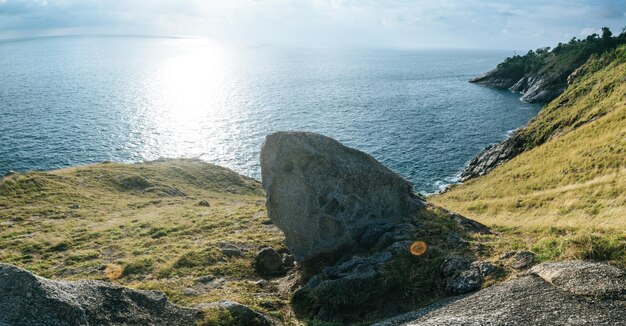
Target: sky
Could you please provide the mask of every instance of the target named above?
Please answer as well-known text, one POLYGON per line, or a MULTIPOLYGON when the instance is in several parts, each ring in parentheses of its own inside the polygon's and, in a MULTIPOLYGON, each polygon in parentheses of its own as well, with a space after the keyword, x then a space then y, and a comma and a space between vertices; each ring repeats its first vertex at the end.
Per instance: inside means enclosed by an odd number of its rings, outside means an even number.
POLYGON ((599 33, 601 27, 608 26, 618 35, 626 24, 626 0, 566 0, 548 1, 524 0, 495 1, 460 0, 143 0, 0 0, 0 39, 55 35, 97 34, 116 35, 158 35, 204 37, 221 42, 252 45, 279 45, 325 47, 430 48, 526 49, 553 45, 575 37, 582 38, 592 33, 599 33))

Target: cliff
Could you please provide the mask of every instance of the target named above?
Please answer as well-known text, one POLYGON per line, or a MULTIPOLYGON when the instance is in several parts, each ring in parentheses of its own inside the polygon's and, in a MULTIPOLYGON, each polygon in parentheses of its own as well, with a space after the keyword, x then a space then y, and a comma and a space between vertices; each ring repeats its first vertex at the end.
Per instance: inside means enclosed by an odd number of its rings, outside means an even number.
POLYGON ((577 75, 576 70, 588 60, 592 55, 604 53, 626 43, 626 32, 616 37, 611 37, 611 33, 607 28, 600 38, 596 33, 583 40, 572 39, 568 44, 559 43, 554 49, 542 48, 529 52, 523 56, 517 55, 508 58, 491 71, 470 80, 470 82, 486 86, 509 89, 514 92, 523 93, 522 100, 529 102, 548 102, 554 99, 564 92, 568 85, 569 81, 577 75))
POLYGON ((584 64, 579 67, 568 78, 570 85, 568 91, 560 97, 547 104, 534 119, 525 126, 513 133, 509 138, 502 142, 488 147, 468 163, 466 168, 461 175, 461 181, 486 174, 499 165, 510 160, 519 154, 542 144, 557 135, 561 135, 599 117, 604 115, 613 108, 606 104, 595 105, 601 97, 611 95, 616 102, 619 95, 610 93, 620 81, 610 80, 604 80, 612 73, 608 70, 615 69, 623 63, 626 46, 621 46, 615 49, 607 51, 600 55, 594 55, 584 64), (602 89, 592 89, 595 83, 605 84, 602 89), (597 72, 603 69, 604 73, 597 72))

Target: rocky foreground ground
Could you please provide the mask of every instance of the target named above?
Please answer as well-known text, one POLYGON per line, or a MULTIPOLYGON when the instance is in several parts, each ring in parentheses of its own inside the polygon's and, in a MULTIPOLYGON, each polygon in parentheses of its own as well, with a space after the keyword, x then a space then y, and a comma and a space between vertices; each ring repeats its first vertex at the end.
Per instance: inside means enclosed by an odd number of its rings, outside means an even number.
MULTIPOLYGON (((288 253, 281 253, 270 247, 259 247, 255 264, 256 272, 270 281, 288 284, 287 291, 292 291, 291 304, 299 320, 345 324, 381 321, 378 325, 622 325, 626 323, 626 272, 604 263, 573 261, 537 264, 537 257, 529 251, 510 252, 493 261, 479 260, 481 247, 472 242, 472 238, 495 232, 481 224, 432 205, 412 192, 410 184, 365 153, 349 148, 330 138, 313 133, 283 132, 269 135, 260 156, 269 219, 284 232, 286 245, 296 261, 296 269, 288 253)), ((11 265, 0 264, 0 325, 191 325, 208 321, 203 316, 208 309, 218 308, 229 312, 228 320, 213 320, 208 324, 275 325, 280 322, 249 307, 230 301, 206 302, 184 307, 169 303, 161 292, 136 290, 100 281, 51 281, 11 265)), ((229 252, 237 248, 222 248, 229 252)))

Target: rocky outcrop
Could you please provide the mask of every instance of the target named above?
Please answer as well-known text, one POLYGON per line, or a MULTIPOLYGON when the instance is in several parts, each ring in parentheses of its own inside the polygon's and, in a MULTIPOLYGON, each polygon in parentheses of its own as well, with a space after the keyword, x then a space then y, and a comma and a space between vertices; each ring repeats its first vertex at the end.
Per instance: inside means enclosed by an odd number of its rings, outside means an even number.
POLYGON ((564 76, 541 72, 524 74, 519 72, 510 72, 503 68, 496 68, 477 77, 470 79, 468 82, 486 86, 505 89, 522 94, 522 100, 531 103, 546 103, 554 99, 566 90, 569 73, 566 72, 564 76))
POLYGON ((0 264, 0 325, 139 325, 194 325, 202 316, 199 310, 182 307, 169 303, 163 293, 152 291, 141 291, 98 281, 54 281, 36 276, 27 271, 8 264, 0 264))
POLYGON ((376 324, 380 326, 405 325, 622 325, 626 324, 625 302, 626 273, 622 270, 604 263, 571 261, 567 262, 541 264, 532 268, 525 276, 484 289, 468 296, 461 296, 376 324))
MULTIPOLYGON (((484 225, 426 203, 424 199, 414 195, 410 184, 367 154, 344 146, 335 140, 318 134, 299 132, 279 132, 268 136, 261 152, 262 184, 266 191, 268 213, 271 220, 285 233, 287 246, 301 266, 304 273, 304 285, 292 295, 293 308, 300 317, 347 322, 363 320, 367 316, 396 313, 446 296, 446 283, 440 272, 442 262, 446 256, 455 253, 471 256, 467 233, 490 233, 484 225)), ((456 283, 450 293, 466 293, 479 289, 483 281, 479 271, 468 263, 469 272, 450 275, 456 283)))
POLYGON ((297 261, 303 262, 321 255, 331 256, 339 251, 344 252, 362 248, 360 238, 370 232, 384 233, 384 228, 396 224, 424 207, 424 201, 413 193, 411 184, 378 162, 368 154, 349 148, 330 138, 318 134, 303 132, 277 132, 267 136, 261 152, 262 185, 266 192, 268 214, 272 222, 284 232, 287 245, 297 261), (371 229, 373 225, 380 225, 376 231, 371 229))
POLYGON ((469 162, 460 176, 460 181, 465 181, 471 178, 481 176, 486 174, 498 166, 508 161, 523 152, 526 148, 526 140, 521 133, 517 131, 504 141, 487 147, 469 162))
POLYGON ((537 265, 530 270, 529 274, 536 275, 559 289, 583 296, 605 298, 612 298, 626 301, 626 272, 616 267, 601 263, 573 261, 548 263, 537 265))

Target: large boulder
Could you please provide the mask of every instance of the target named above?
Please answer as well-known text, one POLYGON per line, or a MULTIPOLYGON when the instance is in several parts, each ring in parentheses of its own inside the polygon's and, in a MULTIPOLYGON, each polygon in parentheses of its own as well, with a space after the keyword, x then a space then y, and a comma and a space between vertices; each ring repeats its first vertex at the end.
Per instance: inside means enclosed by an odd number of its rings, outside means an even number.
POLYGON ((140 291, 99 281, 54 281, 36 276, 29 272, 12 265, 0 263, 0 325, 142 325, 194 325, 202 316, 199 310, 179 306, 169 303, 163 293, 154 291, 140 291))
POLYGON ((461 296, 375 324, 379 326, 406 325, 626 325, 625 277, 626 273, 622 270, 604 263, 571 261, 558 263, 546 263, 535 266, 525 276, 487 288, 468 296, 461 296))
POLYGON ((345 146, 335 140, 319 134, 304 132, 277 132, 267 136, 261 152, 262 185, 266 192, 268 214, 273 223, 285 233, 287 245, 297 261, 304 262, 317 256, 331 256, 338 251, 349 252, 364 247, 358 240, 364 235, 368 246, 376 242, 371 235, 377 232, 383 232, 425 206, 424 201, 413 193, 411 184, 365 153, 345 146), (377 225, 377 229, 373 231, 371 225, 377 225))
MULTIPOLYGON (((483 225, 429 204, 412 192, 412 185, 365 153, 349 148, 330 138, 317 134, 301 132, 279 132, 268 136, 261 152, 262 185, 266 191, 269 218, 285 233, 287 246, 303 268, 303 286, 294 292, 291 299, 294 310, 301 318, 340 321, 345 323, 356 322, 404 311, 433 301, 446 295, 445 285, 440 274, 440 266, 446 256, 456 253, 472 256, 467 237, 468 233, 490 233, 489 229, 483 225)), ((472 268, 473 274, 466 273, 457 277, 455 288, 464 293, 478 289, 483 282, 477 268, 472 268)), ((471 269, 468 260, 466 268, 471 269)))

